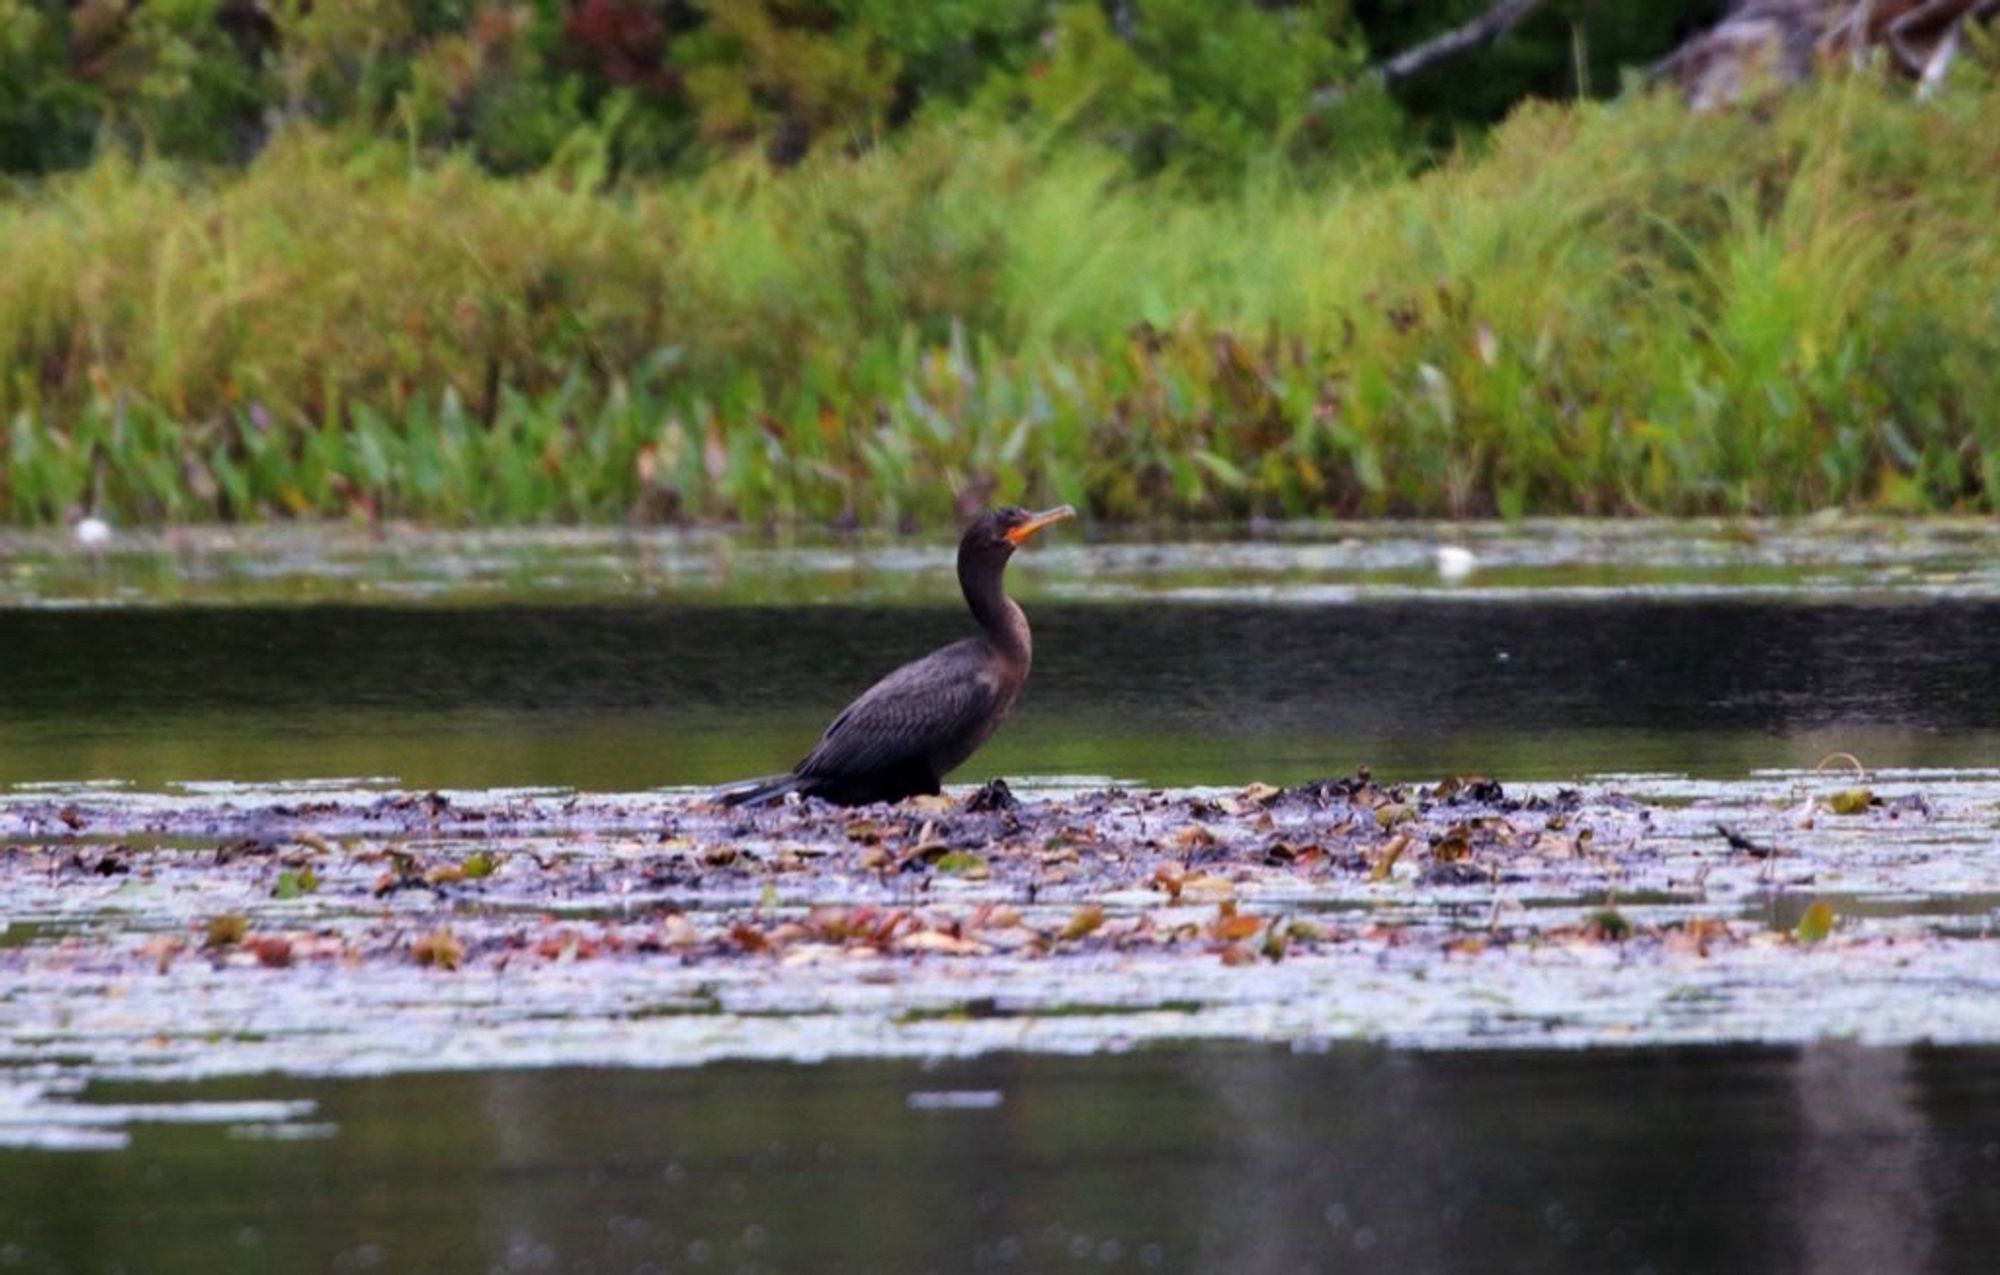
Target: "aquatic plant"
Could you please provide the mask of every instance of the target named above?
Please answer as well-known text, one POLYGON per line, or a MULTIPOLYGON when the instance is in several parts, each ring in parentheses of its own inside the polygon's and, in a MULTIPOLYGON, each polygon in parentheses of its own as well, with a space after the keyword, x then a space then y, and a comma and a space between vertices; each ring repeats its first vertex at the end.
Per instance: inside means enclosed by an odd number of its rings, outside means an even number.
POLYGON ((1950 509, 2000 509, 2000 247, 1989 227, 2000 198, 2000 141, 1988 125, 2000 90, 1966 66, 1955 89, 1921 105, 1856 77, 1733 114, 1693 117, 1671 99, 1524 108, 1486 146, 1421 177, 1311 184, 1273 165, 1219 197, 1167 177, 1135 182, 1119 154, 1004 130, 937 124, 860 157, 817 156, 783 175, 747 160, 690 180, 602 188, 603 156, 581 152, 537 176, 510 179, 297 131, 239 175, 198 179, 172 167, 110 159, 0 201, 9 268, 0 280, 0 518, 45 523, 87 505, 134 521, 329 515, 471 521, 692 518, 940 523, 989 498, 1075 503, 1098 518, 1950 509))

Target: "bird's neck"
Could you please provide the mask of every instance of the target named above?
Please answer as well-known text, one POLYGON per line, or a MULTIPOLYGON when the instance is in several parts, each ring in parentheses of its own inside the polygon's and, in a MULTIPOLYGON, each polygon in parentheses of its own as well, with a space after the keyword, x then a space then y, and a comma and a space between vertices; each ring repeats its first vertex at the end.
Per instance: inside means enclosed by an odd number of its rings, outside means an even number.
POLYGON ((1031 631, 1024 612, 1003 590, 1004 562, 962 558, 959 564, 959 576, 962 590, 971 612, 997 651, 1024 672, 1032 659, 1031 631))

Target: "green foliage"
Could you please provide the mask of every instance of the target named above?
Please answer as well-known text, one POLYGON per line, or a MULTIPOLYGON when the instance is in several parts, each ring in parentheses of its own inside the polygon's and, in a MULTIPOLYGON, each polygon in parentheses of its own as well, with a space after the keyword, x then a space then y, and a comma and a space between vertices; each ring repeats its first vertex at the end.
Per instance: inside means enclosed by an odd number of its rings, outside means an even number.
POLYGON ((564 168, 500 179, 464 158, 428 166, 300 126, 240 173, 195 182, 174 165, 109 158, 0 202, 0 518, 49 522, 87 504, 134 521, 342 514, 462 521, 692 517, 951 522, 957 493, 1083 506, 1104 519, 1273 515, 1792 512, 1826 507, 2000 511, 2000 249, 1988 227, 2000 197, 1999 89, 1988 72, 1923 105, 1861 77, 1825 83, 1751 112, 1692 117, 1669 98, 1520 110, 1481 151, 1411 180, 1318 183, 1260 168, 1218 195, 1172 174, 1134 182, 1123 151, 990 125, 930 121, 856 157, 817 151, 788 174, 745 156, 690 179, 603 187, 564 168))
MULTIPOLYGON (((1371 158, 1413 139, 1401 112, 1362 76, 1369 46, 1382 49, 1384 32, 1416 38, 1461 15, 1456 0, 1395 5, 1358 23, 1347 0, 612 0, 352 0, 340 4, 227 0, 0 0, 0 172, 43 173, 79 166, 105 147, 207 164, 245 162, 287 128, 309 124, 360 140, 391 140, 423 155, 463 151, 496 173, 530 172, 591 150, 595 174, 688 172, 747 150, 789 165, 815 149, 854 150, 918 120, 968 111, 1114 147, 1141 173, 1173 167, 1222 187, 1273 155, 1311 165, 1371 158)), ((1524 48, 1542 74, 1544 41, 1509 41, 1483 62, 1502 68, 1454 91, 1489 117, 1541 82, 1505 71, 1524 48)), ((1620 62, 1657 56, 1671 22, 1589 7, 1589 23, 1620 62)))
POLYGON ((1358 43, 1340 38, 1346 29, 1344 0, 1324 0, 1292 6, 1216 5, 1200 0, 1134 0, 1129 36, 1115 32, 1102 7, 1087 2, 1060 5, 1039 57, 1014 76, 994 76, 984 90, 983 103, 1004 118, 1023 119, 1067 137, 1082 137, 1117 148, 1143 172, 1174 166, 1199 175, 1234 175, 1251 159, 1277 152, 1322 157, 1342 150, 1361 154, 1360 139, 1379 147, 1391 139, 1391 130, 1352 131, 1327 128, 1313 99, 1318 88, 1357 80, 1363 67, 1358 43))

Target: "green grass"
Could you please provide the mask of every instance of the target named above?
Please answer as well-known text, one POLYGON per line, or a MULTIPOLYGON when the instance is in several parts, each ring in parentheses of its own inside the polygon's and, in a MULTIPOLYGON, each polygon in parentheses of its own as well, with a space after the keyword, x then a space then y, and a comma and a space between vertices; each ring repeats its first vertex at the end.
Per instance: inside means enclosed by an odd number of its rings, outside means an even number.
POLYGON ((34 523, 89 505, 132 521, 358 514, 469 522, 682 517, 946 524, 957 494, 1077 502, 1102 519, 1271 515, 1792 512, 1831 507, 2000 511, 2000 102, 2000 86, 1968 76, 1939 102, 1919 105, 1853 77, 1728 115, 1693 117, 1666 98, 1521 110, 1482 152, 1420 177, 1308 189, 1273 169, 1224 200, 1126 177, 1115 157, 988 131, 921 130, 892 148, 774 175, 749 162, 688 181, 601 192, 587 153, 538 177, 508 179, 299 134, 240 173, 210 177, 113 161, 0 199, 0 519, 34 523))

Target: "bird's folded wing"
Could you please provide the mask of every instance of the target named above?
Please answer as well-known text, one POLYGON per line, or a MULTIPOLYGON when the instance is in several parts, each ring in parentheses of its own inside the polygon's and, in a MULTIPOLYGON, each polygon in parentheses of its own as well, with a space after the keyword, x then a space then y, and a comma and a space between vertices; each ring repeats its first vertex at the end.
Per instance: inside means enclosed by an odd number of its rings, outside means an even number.
POLYGON ((794 772, 801 776, 849 775, 890 769, 934 755, 979 728, 998 697, 998 680, 989 667, 951 647, 896 670, 865 692, 829 726, 821 741, 794 772))

